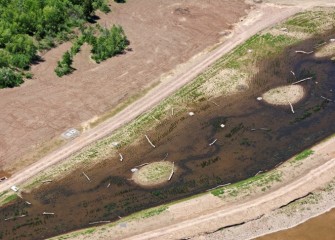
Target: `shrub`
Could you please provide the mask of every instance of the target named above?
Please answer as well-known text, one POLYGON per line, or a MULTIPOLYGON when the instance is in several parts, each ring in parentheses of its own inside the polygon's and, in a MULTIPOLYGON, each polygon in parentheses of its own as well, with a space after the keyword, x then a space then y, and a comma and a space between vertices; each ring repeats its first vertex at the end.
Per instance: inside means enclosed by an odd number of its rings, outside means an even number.
POLYGON ((93 44, 92 54, 93 52, 92 58, 98 63, 118 54, 122 53, 128 44, 128 41, 121 26, 119 26, 113 25, 113 26, 110 30, 106 29, 102 29, 99 38, 98 36, 93 44))
POLYGON ((15 72, 11 69, 6 67, 2 68, 0 68, 0 88, 12 88, 18 86, 24 82, 22 78, 21 74, 15 72))

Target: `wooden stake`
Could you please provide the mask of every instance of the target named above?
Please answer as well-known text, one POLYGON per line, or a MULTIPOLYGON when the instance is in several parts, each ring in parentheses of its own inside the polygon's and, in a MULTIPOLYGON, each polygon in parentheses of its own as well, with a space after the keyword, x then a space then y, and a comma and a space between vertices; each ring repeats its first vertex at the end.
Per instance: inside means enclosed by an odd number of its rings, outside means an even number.
POLYGON ((170 181, 174 173, 174 163, 173 161, 173 165, 171 173, 168 179, 168 181, 170 181))
POLYGON ((314 77, 307 77, 309 78, 305 78, 301 80, 297 81, 293 83, 292 84, 292 85, 303 82, 309 80, 310 80, 314 77))
POLYGON ((121 163, 123 161, 123 157, 121 153, 119 153, 121 163))
POLYGON ((85 177, 86 177, 88 181, 91 181, 89 177, 83 172, 82 172, 85 177))
POLYGON ((174 108, 172 108, 171 110, 171 114, 173 117, 174 113, 174 108))
POLYGON ((148 136, 146 134, 145 136, 150 145, 154 148, 156 147, 150 140, 148 136))

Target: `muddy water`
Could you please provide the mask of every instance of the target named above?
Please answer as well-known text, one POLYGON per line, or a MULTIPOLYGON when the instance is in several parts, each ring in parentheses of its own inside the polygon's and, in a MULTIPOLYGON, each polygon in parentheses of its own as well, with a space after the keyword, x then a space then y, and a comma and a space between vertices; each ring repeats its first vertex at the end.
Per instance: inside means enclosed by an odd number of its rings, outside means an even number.
POLYGON ((271 234, 258 238, 256 240, 283 240, 281 239, 290 240, 314 240, 318 239, 323 240, 335 240, 335 209, 330 211, 310 220, 291 229, 286 230, 271 234))
POLYGON ((326 59, 314 59, 312 55, 296 55, 294 49, 311 49, 320 39, 312 39, 300 45, 289 48, 280 57, 259 62, 259 72, 250 82, 251 86, 248 91, 229 98, 220 97, 214 100, 219 106, 205 100, 192 104, 189 108, 196 113, 192 118, 186 113, 169 118, 151 131, 143 134, 148 134, 157 147, 153 149, 144 138, 135 146, 129 146, 121 150, 125 158, 122 163, 116 158, 106 159, 91 170, 84 170, 91 180, 87 181, 80 170, 61 180, 48 184, 29 194, 23 194, 24 199, 33 204, 28 206, 23 200, 0 209, 0 238, 5 239, 41 239, 88 226, 92 222, 116 219, 136 211, 202 192, 217 185, 234 182, 253 176, 259 171, 265 171, 335 132, 335 104, 322 99, 321 96, 334 99, 333 88, 335 92, 335 64, 326 59), (174 161, 179 169, 168 184, 154 188, 141 188, 130 181, 131 175, 130 169, 134 166, 163 159, 167 152, 169 161, 174 161), (307 93, 303 101, 295 105, 295 114, 292 114, 289 107, 274 107, 255 100, 261 93, 273 87, 286 84, 295 80, 290 71, 295 71, 298 80, 313 75, 314 79, 303 83, 307 93), (5 218, 23 214, 28 216, 4 222, 5 218), (54 212, 54 216, 43 216, 42 212, 54 212), (212 146, 208 146, 214 139, 218 141, 212 146), (220 128, 219 124, 226 124, 225 128, 220 128))

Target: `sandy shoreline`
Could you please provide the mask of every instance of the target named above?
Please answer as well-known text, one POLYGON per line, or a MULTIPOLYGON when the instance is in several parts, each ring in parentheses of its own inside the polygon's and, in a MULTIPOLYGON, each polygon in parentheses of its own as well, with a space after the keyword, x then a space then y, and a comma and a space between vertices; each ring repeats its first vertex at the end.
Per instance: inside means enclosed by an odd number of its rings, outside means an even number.
POLYGON ((335 208, 335 177, 331 182, 325 185, 323 189, 319 189, 314 191, 307 196, 295 201, 287 206, 277 209, 265 215, 258 219, 251 221, 239 226, 224 229, 220 231, 192 238, 195 240, 201 240, 205 239, 208 240, 224 238, 226 240, 246 239, 245 240, 253 239, 283 230, 293 228, 311 219, 319 216, 335 208))

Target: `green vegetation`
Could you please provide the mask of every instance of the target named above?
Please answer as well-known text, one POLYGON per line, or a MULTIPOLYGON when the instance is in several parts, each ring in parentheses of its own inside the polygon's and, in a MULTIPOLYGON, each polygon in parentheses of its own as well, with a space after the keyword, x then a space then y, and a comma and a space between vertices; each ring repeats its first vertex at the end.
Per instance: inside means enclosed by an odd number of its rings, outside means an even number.
POLYGON ((140 217, 143 218, 148 218, 153 216, 158 215, 168 209, 168 207, 166 206, 160 206, 160 207, 148 210, 148 211, 143 212, 142 216, 140 217))
POLYGON ((304 151, 299 154, 295 157, 295 160, 299 161, 304 159, 310 156, 314 153, 314 151, 310 149, 308 149, 304 151))
MULTIPOLYGON (((115 226, 123 222, 139 219, 143 219, 158 215, 162 213, 168 209, 168 205, 163 205, 161 206, 160 206, 148 209, 135 213, 123 218, 120 220, 116 222, 110 224, 104 225, 108 228, 114 227, 115 226)), ((54 239, 63 240, 77 237, 79 236, 91 234, 99 230, 99 227, 93 227, 87 229, 81 230, 67 234, 60 236, 52 238, 50 238, 56 240, 54 239)))
POLYGON ((73 70, 72 66, 71 68, 72 61, 73 63, 72 57, 68 51, 66 51, 61 61, 58 61, 57 66, 55 70, 55 73, 60 77, 67 74, 71 73, 73 70))
POLYGON ((92 46, 92 59, 98 63, 123 52, 129 43, 127 39, 121 26, 113 25, 111 29, 103 28, 99 25, 96 25, 96 27, 99 31, 97 38, 95 35, 95 29, 91 27, 84 30, 82 35, 75 40, 69 52, 65 52, 63 56, 61 61, 58 61, 58 64, 55 70, 57 76, 61 77, 65 75, 69 74, 74 70, 71 66, 74 57, 79 51, 84 42, 86 42, 92 46))
POLYGON ((281 180, 281 176, 282 176, 281 172, 275 171, 271 171, 273 172, 262 173, 264 174, 259 174, 250 178, 240 181, 236 183, 219 188, 212 190, 211 193, 215 196, 221 196, 226 193, 233 197, 237 196, 240 193, 246 190, 257 187, 262 188, 263 192, 266 189, 270 188, 270 185, 274 182, 280 182, 281 180))
POLYGON ((128 44, 128 41, 121 26, 117 26, 113 25, 113 26, 110 30, 102 28, 100 31, 101 31, 100 36, 99 36, 94 40, 92 52, 93 53, 92 58, 98 63, 118 54, 122 53, 128 44))
POLYGON ((22 75, 18 73, 7 67, 2 67, 4 68, 0 68, 0 89, 3 88, 12 88, 18 86, 23 83, 22 75))
POLYGON ((0 206, 1 205, 5 205, 6 204, 14 201, 18 198, 17 194, 13 194, 8 196, 1 202, 0 206))
POLYGON ((325 28, 330 28, 334 26, 335 15, 333 11, 309 11, 307 12, 299 13, 295 15, 295 16, 284 23, 284 26, 288 27, 291 31, 297 31, 307 33, 319 33, 325 30, 325 28))
MULTIPOLYGON (((34 61, 38 61, 37 50, 49 49, 59 43, 68 40, 73 34, 73 28, 82 26, 87 20, 91 21, 94 11, 98 8, 106 12, 108 7, 105 0, 47 0, 43 1, 37 0, 0 0, 0 70, 7 67, 17 74, 12 74, 11 83, 7 84, 7 79, 4 80, 1 74, 0 81, 1 88, 6 87, 14 87, 23 83, 24 71, 29 70, 30 64, 34 61)), ((69 71, 64 64, 59 69, 64 72, 69 71)))

